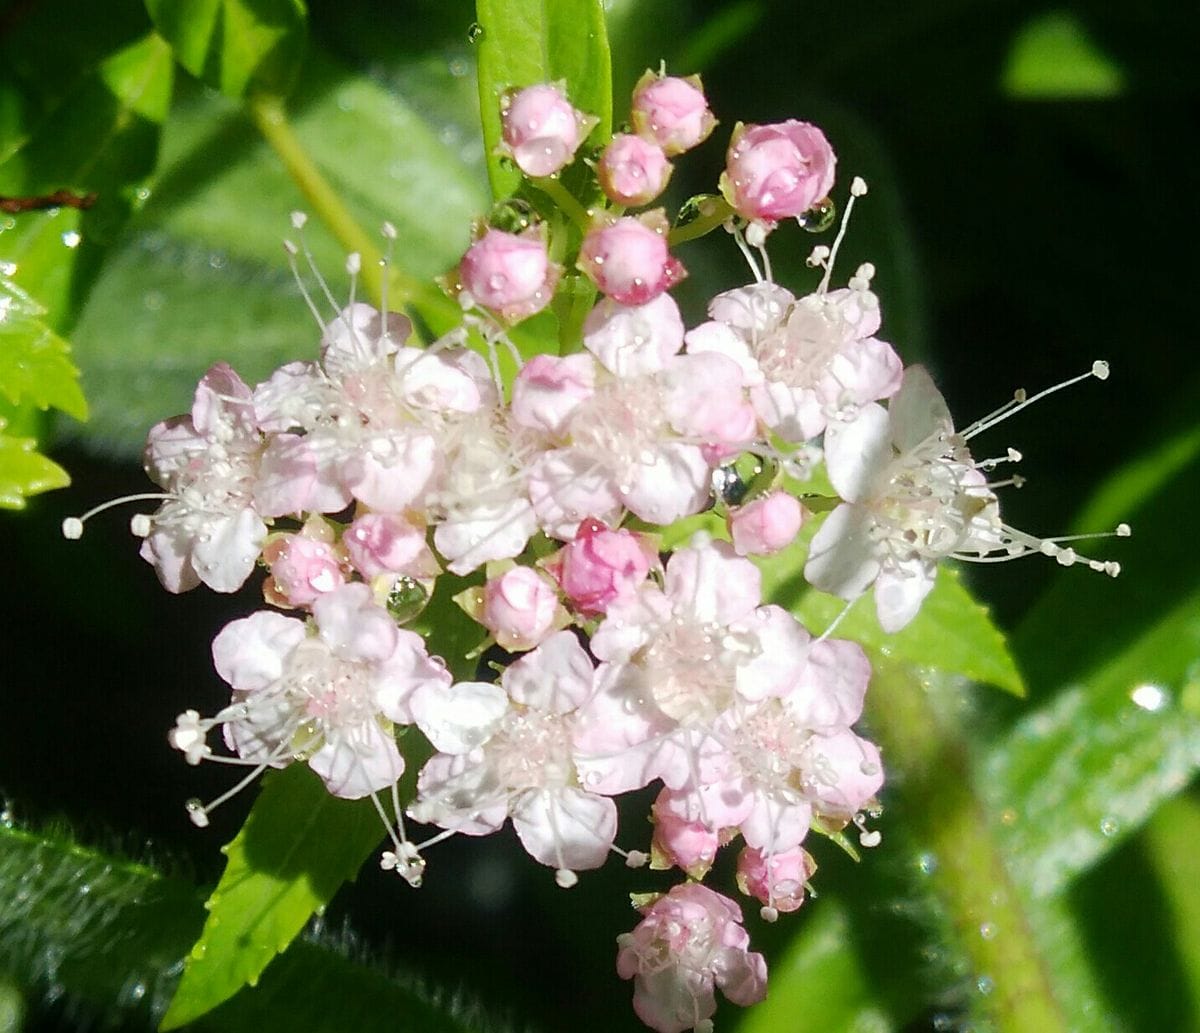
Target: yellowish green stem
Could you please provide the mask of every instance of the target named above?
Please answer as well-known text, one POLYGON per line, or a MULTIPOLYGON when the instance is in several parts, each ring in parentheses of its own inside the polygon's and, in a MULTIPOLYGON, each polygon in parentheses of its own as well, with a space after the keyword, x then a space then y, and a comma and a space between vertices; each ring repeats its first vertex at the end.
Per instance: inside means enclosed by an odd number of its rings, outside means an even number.
POLYGON ((276 153, 317 217, 330 229, 347 252, 357 252, 361 258, 361 278, 369 298, 377 305, 382 305, 384 276, 388 275, 388 302, 390 308, 397 309, 415 304, 456 318, 457 309, 431 285, 415 279, 393 265, 386 267, 375 236, 365 231, 355 219, 307 152, 287 117, 282 99, 262 95, 247 102, 248 113, 267 142, 276 153))
POLYGON ((533 180, 538 189, 551 198, 563 213, 567 215, 583 232, 587 231, 591 224, 591 218, 586 210, 582 205, 562 184, 558 179, 551 177, 546 177, 533 180))
POLYGON ((1009 875, 984 808, 974 791, 961 726, 912 671, 876 659, 876 674, 868 698, 872 728, 882 747, 887 764, 902 777, 905 818, 916 840, 936 858, 936 868, 929 878, 929 888, 939 899, 952 923, 957 945, 967 957, 982 991, 974 997, 975 1010, 990 1019, 998 1033, 1069 1033, 1066 1019, 1056 999, 1026 917, 1020 894, 1009 875))
POLYGON ((668 237, 669 246, 673 247, 701 237, 722 225, 736 213, 724 198, 714 197, 710 202, 713 207, 711 211, 698 217, 685 225, 672 229, 668 237))

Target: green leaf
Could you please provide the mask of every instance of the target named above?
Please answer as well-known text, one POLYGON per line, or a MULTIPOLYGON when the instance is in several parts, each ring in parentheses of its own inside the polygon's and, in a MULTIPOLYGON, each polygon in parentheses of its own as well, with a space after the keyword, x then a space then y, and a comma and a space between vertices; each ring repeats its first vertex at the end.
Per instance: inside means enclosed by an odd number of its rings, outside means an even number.
MULTIPOLYGON (((936 583, 913 622, 896 634, 885 633, 876 619, 873 592, 862 597, 851 606, 837 628, 836 637, 852 639, 892 661, 963 675, 1022 697, 1026 686, 1002 632, 992 622, 988 608, 975 600, 963 585, 958 571, 944 564, 938 571, 936 583)), ((777 555, 756 560, 763 573, 763 598, 792 610, 815 635, 822 632, 847 608, 844 601, 809 588, 802 575, 809 543, 821 520, 813 518, 793 545, 777 555)))
POLYGON ((180 64, 208 85, 235 99, 254 93, 286 95, 295 80, 304 52, 307 22, 303 0, 146 0, 146 8, 160 34, 169 42, 180 64))
POLYGON ((841 1029, 861 1033, 889 1033, 897 1027, 880 1006, 870 979, 852 945, 851 927, 845 910, 836 899, 825 897, 804 906, 814 910, 802 916, 803 926, 791 942, 783 956, 771 964, 769 994, 766 1000, 744 1012, 737 1026, 738 1033, 774 1033, 783 1029, 793 1033, 824 1033, 841 1029))
POLYGON ((1052 11, 1037 16, 1022 28, 1013 43, 1003 75, 1003 88, 1009 96, 1025 99, 1106 99, 1120 96, 1124 92, 1125 78, 1121 67, 1100 48, 1076 15, 1066 11, 1052 11))
POLYGON ((383 835, 380 820, 370 800, 349 801, 333 798, 306 765, 296 764, 268 777, 240 833, 224 849, 228 861, 220 882, 205 905, 209 912, 202 934, 189 955, 181 982, 160 1027, 164 1031, 185 1025, 234 995, 244 985, 254 985, 275 955, 286 949, 315 911, 323 909, 343 882, 353 877, 383 835))
MULTIPOLYGON (((87 405, 78 383, 78 372, 69 359, 69 346, 38 319, 20 315, 0 319, 0 393, 13 405, 29 401, 44 411, 53 406, 81 420, 87 419, 87 405)), ((4 279, 0 276, 0 290, 4 279)))
POLYGON ((1194 794, 1180 796, 1162 806, 1147 829, 1147 844, 1153 867, 1173 914, 1174 954, 1185 968, 1194 1005, 1200 1006, 1200 896, 1195 891, 1200 882, 1200 858, 1195 845, 1200 842, 1200 802, 1194 794))
POLYGON ((11 509, 23 509, 27 496, 67 486, 71 481, 65 470, 52 461, 36 451, 37 443, 33 438, 11 437, 3 434, 4 421, 0 419, 0 508, 11 509))
MULTIPOLYGON (((164 134, 162 170, 152 197, 103 271, 72 336, 75 358, 83 370, 93 411, 85 447, 137 456, 148 427, 164 416, 187 410, 197 380, 214 361, 229 360, 249 383, 266 377, 280 364, 316 356, 319 332, 288 271, 281 240, 294 234, 287 213, 306 204, 278 161, 229 101, 196 92, 177 104, 164 134)), ((296 132, 362 226, 378 226, 389 219, 399 232, 394 261, 413 276, 428 279, 452 266, 469 242, 470 220, 487 207, 481 167, 466 166, 458 149, 452 150, 406 99, 314 53, 296 114, 296 132)), ((345 254, 321 227, 310 221, 306 239, 336 298, 346 299, 345 254)), ((430 83, 452 88, 457 81, 443 68, 444 81, 430 73, 430 83)), ((307 281, 330 318, 333 314, 309 275, 307 281)))
POLYGON ((13 267, 12 278, 45 305, 49 326, 61 334, 69 327, 97 272, 102 255, 132 211, 143 200, 142 183, 153 170, 157 156, 159 129, 168 109, 173 81, 173 65, 168 46, 152 33, 109 54, 52 108, 6 148, 0 161, 0 193, 19 196, 38 195, 62 189, 95 194, 95 204, 86 211, 30 212, 0 222, 0 255, 13 267))
POLYGON ((602 0, 480 0, 476 3, 479 98, 489 177, 494 198, 501 199, 515 193, 521 181, 521 173, 502 162, 496 150, 501 140, 500 96, 508 89, 565 79, 569 98, 576 108, 601 120, 588 139, 600 145, 611 136, 612 100, 611 62, 602 0))

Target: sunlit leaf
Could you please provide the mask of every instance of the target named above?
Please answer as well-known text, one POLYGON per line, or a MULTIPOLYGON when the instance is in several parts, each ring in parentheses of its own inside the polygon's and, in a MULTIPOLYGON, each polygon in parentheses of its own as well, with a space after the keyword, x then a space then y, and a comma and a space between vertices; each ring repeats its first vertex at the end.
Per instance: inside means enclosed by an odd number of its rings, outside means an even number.
POLYGON ((44 410, 54 406, 81 420, 87 419, 87 405, 78 383, 78 372, 69 359, 69 346, 38 319, 13 314, 7 318, 0 317, 0 394, 13 404, 31 403, 44 410))
POLYGON ((503 163, 496 149, 501 140, 500 99, 506 89, 565 80, 570 101, 577 108, 601 120, 588 139, 603 143, 611 133, 612 92, 610 56, 602 0, 477 0, 477 27, 473 32, 478 52, 480 111, 493 196, 503 199, 516 191, 521 173, 503 163))
POLYGON ((24 508, 26 498, 31 495, 67 486, 70 482, 69 476, 59 465, 37 452, 37 442, 31 438, 9 436, 3 433, 5 423, 0 419, 0 508, 19 509, 24 508))
POLYGON ((181 1027, 234 995, 243 985, 255 985, 269 962, 290 944, 315 912, 324 907, 344 881, 353 877, 383 834, 380 819, 369 800, 349 801, 333 798, 305 765, 297 764, 268 778, 240 833, 224 850, 228 859, 224 874, 206 905, 209 912, 202 934, 189 955, 182 979, 160 1027, 165 1030, 181 1027))
POLYGON ((306 30, 306 12, 303 0, 146 0, 146 7, 160 34, 170 43, 179 62, 197 78, 235 99, 249 93, 287 94, 294 80, 303 56, 306 30))

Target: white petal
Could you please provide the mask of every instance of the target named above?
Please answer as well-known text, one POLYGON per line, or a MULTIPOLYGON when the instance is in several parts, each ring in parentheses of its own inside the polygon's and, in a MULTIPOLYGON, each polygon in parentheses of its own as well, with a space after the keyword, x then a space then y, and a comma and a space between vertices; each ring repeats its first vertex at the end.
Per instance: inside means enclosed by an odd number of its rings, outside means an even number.
POLYGON ((213 641, 212 650, 214 665, 219 675, 235 689, 253 691, 265 688, 281 677, 285 659, 307 636, 305 625, 299 620, 269 611, 259 611, 246 618, 236 620, 225 626, 213 641))
POLYGON ((653 457, 649 463, 639 465, 635 482, 623 497, 628 508, 644 520, 662 525, 670 524, 681 517, 699 512, 709 500, 711 483, 711 470, 700 449, 692 445, 671 442, 660 444, 652 453, 653 457))
POLYGON ((502 677, 502 685, 516 702, 552 713, 564 714, 584 703, 593 692, 594 672, 593 662, 570 631, 560 631, 546 639, 536 650, 510 665, 502 677))
POLYGON ((576 870, 598 868, 606 859, 615 837, 617 826, 617 811, 614 801, 573 788, 562 788, 553 790, 530 790, 523 793, 513 802, 512 819, 518 835, 527 852, 536 860, 552 867, 576 870))
POLYGON ((411 709, 416 723, 436 748, 442 753, 461 754, 469 752, 488 740, 499 726, 509 705, 508 696, 499 685, 477 682, 461 682, 448 689, 438 686, 426 686, 416 691, 411 698, 411 709))
POLYGON ((322 778, 331 794, 345 799, 358 799, 393 785, 403 773, 404 762, 391 735, 384 732, 376 722, 369 721, 354 729, 343 732, 325 743, 309 760, 309 767, 322 778))
POLYGON ((936 564, 919 558, 887 563, 880 572, 875 584, 875 598, 877 614, 881 628, 890 633, 901 630, 916 616, 924 599, 933 588, 937 570, 936 564))
POLYGON ((699 622, 726 625, 749 617, 761 601, 761 573, 751 561, 736 555, 731 544, 720 541, 713 541, 701 547, 690 547, 677 550, 667 564, 665 590, 677 614, 686 614, 699 622))
POLYGON ((438 525, 434 534, 434 544, 446 560, 449 571, 462 576, 491 561, 515 557, 521 552, 537 529, 537 518, 530 503, 524 498, 515 498, 499 506, 482 507, 474 512, 458 513, 438 525))
POLYGON ((216 592, 232 592, 240 588, 252 572, 267 533, 267 527, 259 515, 249 506, 206 524, 192 551, 192 561, 202 581, 216 592))
POLYGON ((827 470, 834 489, 846 502, 858 502, 869 498, 878 479, 893 457, 888 414, 881 405, 872 403, 862 407, 850 421, 832 421, 826 429, 824 444, 827 470))
POLYGON ((848 600, 855 599, 867 589, 879 574, 880 564, 876 554, 880 544, 870 535, 875 522, 869 512, 860 506, 845 504, 838 506, 825 520, 813 539, 803 574, 813 587, 848 600))
POLYGON ((408 809, 409 816, 420 823, 430 823, 468 835, 486 835, 499 829, 508 816, 508 792, 498 784, 495 771, 486 761, 483 751, 476 750, 462 755, 436 754, 426 762, 418 777, 418 797, 408 809))
POLYGON ((908 451, 936 432, 949 433, 952 429, 952 419, 944 399, 924 367, 917 365, 906 368, 900 389, 889 403, 892 440, 900 451, 908 451))
POLYGON ((742 371, 743 383, 749 387, 763 383, 763 375, 758 363, 753 356, 745 339, 724 323, 712 321, 700 325, 687 333, 685 337, 688 354, 716 353, 726 356, 738 364, 742 371))

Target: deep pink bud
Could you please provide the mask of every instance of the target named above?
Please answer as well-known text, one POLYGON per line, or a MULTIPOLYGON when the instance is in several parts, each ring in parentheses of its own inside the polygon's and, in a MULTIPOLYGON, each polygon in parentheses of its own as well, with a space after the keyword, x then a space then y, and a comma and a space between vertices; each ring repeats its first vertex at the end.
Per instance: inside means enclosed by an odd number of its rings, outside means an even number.
POLYGON ((794 120, 768 125, 739 125, 735 128, 727 154, 727 165, 720 182, 721 190, 729 204, 741 215, 750 220, 773 221, 802 214, 828 195, 834 184, 835 155, 822 131, 814 125, 794 120))
POLYGON ((693 878, 702 878, 711 866, 720 845, 719 834, 701 822, 689 821, 672 812, 663 802, 669 791, 664 789, 652 807, 652 815, 655 827, 652 842, 652 854, 654 867, 676 866, 693 878))
POLYGON ((476 303, 499 314, 507 322, 517 322, 543 309, 552 300, 560 269, 550 262, 544 237, 540 230, 532 228, 519 235, 490 228, 468 248, 459 266, 458 277, 460 285, 476 303))
POLYGON ((561 550, 556 568, 556 574, 561 588, 575 609, 585 616, 593 616, 605 613, 611 604, 632 595, 647 577, 654 558, 652 547, 641 536, 624 529, 613 531, 598 521, 584 520, 576 537, 561 550))
POLYGON ((766 555, 777 552, 791 544, 802 526, 805 511, 796 498, 784 491, 772 491, 729 513, 729 525, 735 551, 740 555, 766 555))
POLYGON ((558 597, 554 589, 546 579, 529 567, 515 567, 496 577, 488 580, 483 589, 481 610, 477 619, 494 634, 498 643, 507 650, 528 650, 536 646, 555 629, 558 612, 558 597))
POLYGON ((320 596, 342 586, 346 581, 341 557, 331 543, 303 533, 282 535, 267 544, 263 551, 263 558, 270 568, 271 576, 264 584, 264 596, 268 602, 281 607, 308 608, 320 596))
POLYGON ((640 137, 628 134, 619 134, 614 136, 604 151, 597 166, 597 176, 606 196, 618 204, 625 206, 638 206, 646 204, 658 197, 666 187, 672 168, 662 149, 656 144, 640 137))
POLYGON ((708 137, 716 123, 709 108, 698 75, 685 78, 662 76, 648 70, 635 86, 632 103, 632 121, 638 135, 656 142, 667 155, 679 154, 696 146, 708 137))
POLYGON ((742 892, 756 898, 777 912, 789 912, 797 910, 803 902, 805 895, 805 885, 816 871, 816 862, 802 847, 798 847, 766 857, 756 848, 746 847, 738 855, 736 879, 742 892))
POLYGON ((590 277, 604 294, 623 305, 643 305, 676 284, 686 276, 686 271, 678 260, 669 254, 666 236, 668 227, 665 216, 660 209, 637 217, 623 217, 604 225, 595 226, 585 237, 580 251, 578 267, 590 277))
POLYGON ((427 549, 425 533, 401 517, 389 514, 369 513, 357 518, 343 535, 343 545, 355 568, 367 579, 385 573, 415 573, 423 560, 427 549))
POLYGON ((544 177, 554 174, 571 162, 576 150, 598 120, 574 109, 560 88, 554 84, 539 84, 506 93, 501 102, 503 152, 510 155, 522 172, 531 177, 544 177))

